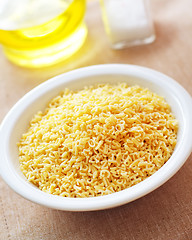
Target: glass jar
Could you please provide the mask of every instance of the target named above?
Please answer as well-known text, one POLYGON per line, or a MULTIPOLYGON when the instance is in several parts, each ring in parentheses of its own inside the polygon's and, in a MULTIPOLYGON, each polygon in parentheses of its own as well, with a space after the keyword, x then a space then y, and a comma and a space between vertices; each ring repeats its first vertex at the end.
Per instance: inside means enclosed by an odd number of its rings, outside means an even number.
POLYGON ((153 42, 155 39, 154 27, 149 6, 149 0, 100 0, 101 5, 102 9, 102 14, 105 28, 107 33, 109 37, 112 48, 119 49, 132 46, 137 45, 145 44, 153 42))

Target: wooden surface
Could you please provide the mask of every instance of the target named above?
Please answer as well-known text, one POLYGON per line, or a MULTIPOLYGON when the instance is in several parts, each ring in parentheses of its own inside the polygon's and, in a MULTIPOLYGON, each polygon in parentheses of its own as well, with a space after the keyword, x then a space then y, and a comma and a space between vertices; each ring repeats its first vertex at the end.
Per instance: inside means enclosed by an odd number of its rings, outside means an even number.
MULTIPOLYGON (((113 209, 95 212, 65 212, 49 209, 32 203, 15 194, 1 179, 0 182, 0 239, 4 240, 58 240, 62 239, 69 240, 83 240, 112 239, 148 240, 152 239, 157 240, 183 240, 192 239, 192 154, 177 174, 161 187, 144 197, 126 205, 113 209)), ((20 68, 10 63, 4 56, 0 49, 0 122, 12 106, 26 93, 34 87, 46 80, 61 73, 77 68, 90 65, 108 63, 126 63, 146 66, 162 72, 170 76, 176 80, 192 94, 192 13, 191 15, 192 4, 192 0, 152 0, 152 11, 155 23, 156 35, 157 37, 155 43, 145 46, 140 46, 118 51, 110 49, 108 40, 106 36, 101 18, 101 14, 98 0, 92 0, 88 4, 86 20, 89 31, 88 37, 83 47, 72 57, 68 61, 52 67, 35 70, 20 68)))

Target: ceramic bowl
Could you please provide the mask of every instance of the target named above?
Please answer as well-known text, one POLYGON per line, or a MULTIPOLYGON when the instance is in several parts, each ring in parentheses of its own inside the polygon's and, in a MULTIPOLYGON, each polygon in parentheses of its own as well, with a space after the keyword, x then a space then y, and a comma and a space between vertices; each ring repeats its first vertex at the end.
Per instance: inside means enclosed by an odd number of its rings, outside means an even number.
POLYGON ((174 175, 181 167, 187 159, 192 150, 192 102, 191 97, 184 88, 171 78, 163 74, 153 70, 139 66, 119 64, 107 64, 103 65, 90 66, 59 75, 41 84, 29 92, 16 103, 3 120, 0 129, 0 150, 1 154, 0 161, 0 167, 1 175, 5 182, 17 193, 23 197, 35 203, 55 209, 73 211, 88 211, 106 209, 122 205, 137 199, 145 195, 159 187, 174 175), (38 110, 43 110, 48 102, 55 96, 59 94, 61 90, 67 87, 74 90, 82 89, 85 86, 94 85, 100 83, 109 83, 113 84, 119 82, 125 82, 129 85, 133 85, 137 84, 142 87, 146 87, 160 95, 166 99, 179 122, 179 127, 177 144, 171 158, 154 174, 150 177, 134 186, 116 193, 103 196, 86 198, 68 198, 52 195, 41 191, 27 180, 20 170, 19 165, 17 143, 22 135, 26 130, 31 119, 38 110))

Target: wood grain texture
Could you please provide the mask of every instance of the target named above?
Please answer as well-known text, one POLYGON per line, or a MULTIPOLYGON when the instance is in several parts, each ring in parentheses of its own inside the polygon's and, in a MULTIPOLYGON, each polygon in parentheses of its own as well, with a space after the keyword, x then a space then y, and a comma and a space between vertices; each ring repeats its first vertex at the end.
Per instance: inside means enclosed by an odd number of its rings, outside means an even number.
MULTIPOLYGON (((0 179, 0 239, 4 240, 63 240, 88 240, 107 239, 114 240, 118 239, 123 240, 162 240, 192 240, 192 154, 187 161, 177 174, 161 187, 144 197, 126 205, 113 209, 95 212, 70 212, 58 211, 42 207, 26 200, 16 194, 0 179)), ((152 9, 157 37, 155 42, 149 45, 134 47, 122 50, 115 51, 110 48, 108 39, 105 33, 98 1, 94 0, 88 2, 86 17, 86 21, 89 32, 87 39, 83 47, 72 57, 67 61, 48 68, 38 69, 27 69, 16 66, 9 62, 4 56, 2 50, 0 52, 0 122, 15 102, 27 92, 37 85, 54 76, 67 71, 77 68, 90 65, 108 63, 126 63, 144 66, 160 71, 172 77, 177 81, 192 94, 192 13, 191 15, 192 4, 192 0, 155 0, 151 1, 152 9)))

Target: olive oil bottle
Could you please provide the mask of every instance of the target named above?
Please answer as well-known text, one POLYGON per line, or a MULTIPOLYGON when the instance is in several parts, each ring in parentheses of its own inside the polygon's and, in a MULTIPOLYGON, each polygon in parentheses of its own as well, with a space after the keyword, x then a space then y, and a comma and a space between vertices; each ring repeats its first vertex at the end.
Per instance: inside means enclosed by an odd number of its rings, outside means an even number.
MULTIPOLYGON (((36 22, 36 20, 31 21, 28 27, 25 20, 23 24, 24 27, 20 27, 21 23, 18 28, 14 26, 14 29, 2 29, 0 24, 0 42, 3 46, 3 49, 7 58, 16 64, 21 65, 27 67, 41 67, 51 65, 58 62, 65 60, 77 51, 81 47, 85 40, 87 34, 87 30, 86 26, 83 21, 86 7, 86 0, 62 0, 62 12, 40 24, 35 23, 32 27, 32 22, 36 22)), ((31 18, 35 18, 37 16, 33 13, 31 18)), ((17 21, 12 21, 15 23, 17 21)), ((12 18, 14 20, 13 15, 12 18)))

